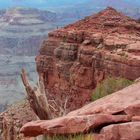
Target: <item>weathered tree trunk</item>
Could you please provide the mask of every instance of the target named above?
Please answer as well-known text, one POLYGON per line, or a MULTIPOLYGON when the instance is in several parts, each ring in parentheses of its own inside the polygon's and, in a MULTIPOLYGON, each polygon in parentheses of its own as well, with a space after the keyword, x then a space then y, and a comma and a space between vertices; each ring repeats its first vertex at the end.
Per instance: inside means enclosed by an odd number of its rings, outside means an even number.
POLYGON ((37 87, 32 88, 29 83, 27 77, 27 75, 24 69, 22 69, 22 71, 21 75, 22 81, 25 87, 27 94, 27 98, 29 102, 31 107, 35 113, 39 118, 39 119, 43 120, 47 120, 52 118, 52 116, 49 108, 49 104, 45 93, 45 89, 42 77, 40 79, 37 85, 37 87))

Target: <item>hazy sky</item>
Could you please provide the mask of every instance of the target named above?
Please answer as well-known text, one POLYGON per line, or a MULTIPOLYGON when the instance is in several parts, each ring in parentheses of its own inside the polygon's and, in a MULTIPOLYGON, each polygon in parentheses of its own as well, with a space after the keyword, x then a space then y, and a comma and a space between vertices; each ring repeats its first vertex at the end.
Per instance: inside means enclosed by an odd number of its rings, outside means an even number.
POLYGON ((61 5, 59 6, 68 5, 73 5, 77 3, 82 3, 86 1, 87 0, 79 0, 79 2, 75 0, 0 0, 0 7, 3 8, 18 6, 33 7, 37 8, 38 6, 38 8, 49 7, 53 6, 57 6, 61 5))
MULTIPOLYGON (((74 5, 78 3, 82 3, 87 1, 89 0, 0 0, 0 8, 5 8, 19 6, 38 8, 56 7, 58 6, 62 7, 60 6, 70 5, 74 5)), ((126 3, 129 2, 132 4, 132 3, 138 5, 136 4, 140 4, 140 0, 106 0, 107 1, 121 1, 119 2, 123 1, 123 2, 125 1, 126 3)), ((99 3, 101 1, 101 2, 105 1, 105 0, 93 0, 96 4, 96 1, 99 3)))

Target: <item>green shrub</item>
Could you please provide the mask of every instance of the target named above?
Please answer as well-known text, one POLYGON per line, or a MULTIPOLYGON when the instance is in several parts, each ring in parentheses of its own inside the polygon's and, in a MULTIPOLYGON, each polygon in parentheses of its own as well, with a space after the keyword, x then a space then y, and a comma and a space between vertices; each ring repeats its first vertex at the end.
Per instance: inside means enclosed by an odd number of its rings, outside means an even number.
POLYGON ((117 78, 109 77, 102 82, 102 83, 97 86, 92 94, 92 100, 94 101, 108 95, 113 93, 126 87, 132 84, 134 82, 124 78, 117 78))

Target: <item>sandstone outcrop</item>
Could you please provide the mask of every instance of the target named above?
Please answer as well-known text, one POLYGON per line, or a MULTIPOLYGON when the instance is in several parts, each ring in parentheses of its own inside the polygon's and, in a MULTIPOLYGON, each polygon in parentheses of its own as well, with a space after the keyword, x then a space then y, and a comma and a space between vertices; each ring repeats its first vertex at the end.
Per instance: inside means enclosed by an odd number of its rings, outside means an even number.
POLYGON ((139 135, 140 125, 140 89, 139 91, 140 86, 140 82, 132 85, 111 95, 109 95, 105 97, 87 105, 63 117, 51 120, 44 120, 40 121, 30 122, 26 124, 22 127, 21 132, 26 136, 37 136, 42 134, 53 135, 63 135, 85 133, 90 132, 94 132, 95 136, 95 139, 102 140, 123 140, 123 139, 127 140, 131 139, 132 140, 136 140, 140 139, 140 133, 139 135))
POLYGON ((36 136, 46 134, 51 136, 52 135, 66 135, 82 133, 86 133, 93 129, 93 130, 100 126, 104 125, 105 124, 117 123, 124 122, 128 122, 131 120, 129 116, 124 115, 120 115, 116 116, 104 114, 95 115, 91 115, 75 116, 68 116, 61 118, 56 119, 48 121, 41 121, 31 122, 25 125, 21 130, 25 135, 26 136, 36 136))
POLYGON ((90 97, 93 90, 96 86, 99 83, 106 77, 110 75, 117 77, 123 77, 131 80, 135 80, 136 78, 140 77, 140 58, 139 54, 140 38, 140 24, 134 20, 118 12, 112 8, 108 8, 96 14, 88 17, 73 24, 67 26, 63 28, 52 32, 48 34, 48 39, 44 41, 40 50, 40 54, 36 58, 37 68, 39 75, 43 75, 44 79, 44 83, 50 94, 47 95, 50 100, 54 100, 60 106, 65 103, 65 100, 68 100, 66 108, 67 112, 78 108, 82 106, 86 103, 90 101, 90 97))
POLYGON ((140 122, 128 122, 130 123, 117 124, 111 125, 106 127, 102 129, 101 134, 101 135, 96 137, 95 139, 99 140, 97 139, 102 138, 101 140, 139 140, 140 138, 140 132, 139 134, 140 126, 140 122))

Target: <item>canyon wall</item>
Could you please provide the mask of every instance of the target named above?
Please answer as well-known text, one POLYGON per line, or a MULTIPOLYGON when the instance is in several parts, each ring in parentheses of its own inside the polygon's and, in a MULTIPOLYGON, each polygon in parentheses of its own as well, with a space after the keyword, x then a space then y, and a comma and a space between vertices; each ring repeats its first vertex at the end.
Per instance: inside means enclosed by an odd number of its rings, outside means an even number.
POLYGON ((64 28, 57 30, 48 34, 48 39, 44 41, 40 50, 40 54, 36 58, 37 69, 39 76, 43 76, 44 80, 44 83, 49 94, 47 95, 50 100, 54 100, 60 107, 65 107, 61 105, 67 101, 65 108, 68 112, 82 106, 90 100, 91 94, 96 85, 101 82, 104 78, 108 76, 123 77, 132 80, 134 80, 140 76, 140 24, 111 8, 108 8, 95 15, 86 18, 73 24, 69 25, 64 28))

